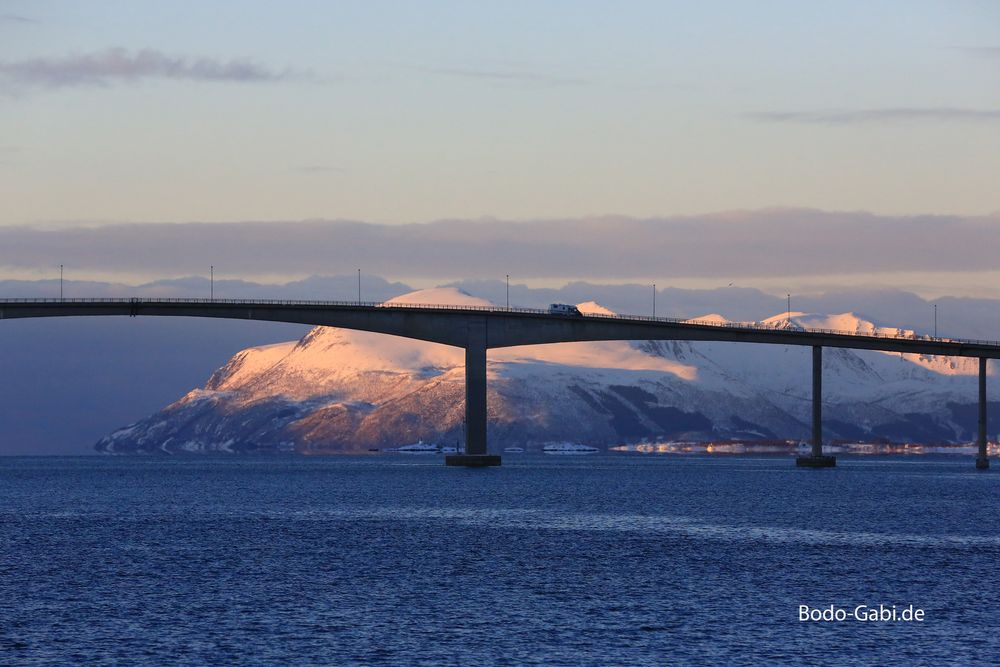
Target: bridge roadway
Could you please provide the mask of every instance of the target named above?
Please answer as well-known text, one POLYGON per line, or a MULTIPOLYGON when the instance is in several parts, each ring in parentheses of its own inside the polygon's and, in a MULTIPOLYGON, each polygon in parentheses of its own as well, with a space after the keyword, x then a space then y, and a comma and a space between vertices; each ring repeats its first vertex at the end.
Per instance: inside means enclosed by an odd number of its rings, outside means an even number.
POLYGON ((1000 358, 1000 341, 910 337, 815 329, 783 328, 757 323, 716 323, 627 315, 557 315, 539 309, 356 302, 247 299, 168 299, 120 298, 116 299, 0 299, 0 319, 81 316, 133 316, 208 317, 322 325, 394 335, 464 348, 466 353, 466 454, 448 457, 449 465, 498 465, 501 457, 487 455, 486 352, 491 348, 550 343, 613 340, 664 340, 715 341, 808 346, 813 348, 813 414, 811 455, 796 460, 803 467, 833 467, 835 458, 822 454, 822 348, 830 347, 979 358, 979 409, 977 469, 989 468, 986 444, 986 360, 1000 358))

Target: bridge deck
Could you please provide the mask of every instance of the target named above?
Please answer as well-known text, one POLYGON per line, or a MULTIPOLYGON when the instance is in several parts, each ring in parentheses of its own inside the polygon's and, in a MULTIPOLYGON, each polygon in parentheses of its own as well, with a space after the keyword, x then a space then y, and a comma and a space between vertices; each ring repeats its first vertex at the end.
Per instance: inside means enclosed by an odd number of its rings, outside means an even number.
POLYGON ((590 314, 579 316, 554 315, 543 309, 366 302, 260 299, 102 298, 90 299, 7 299, 0 299, 0 319, 70 316, 191 316, 293 322, 361 329, 467 347, 469 321, 487 321, 486 347, 594 340, 696 340, 834 347, 982 358, 1000 358, 1000 341, 899 335, 791 327, 754 322, 734 322, 718 323, 649 316, 590 314))

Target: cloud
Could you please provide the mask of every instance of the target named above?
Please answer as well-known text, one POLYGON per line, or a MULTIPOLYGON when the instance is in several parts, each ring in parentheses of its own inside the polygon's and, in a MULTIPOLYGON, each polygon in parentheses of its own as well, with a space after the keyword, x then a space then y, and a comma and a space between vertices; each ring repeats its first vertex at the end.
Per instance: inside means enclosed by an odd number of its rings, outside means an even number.
POLYGON ((972 55, 987 57, 1000 57, 1000 47, 988 47, 979 46, 975 47, 958 47, 960 50, 972 55))
POLYGON ((747 118, 759 121, 777 123, 796 123, 838 125, 858 124, 865 123, 924 121, 941 122, 993 122, 1000 121, 1000 109, 975 109, 946 107, 912 108, 891 108, 854 110, 773 111, 765 112, 752 112, 744 114, 747 118))
POLYGON ((162 79, 235 82, 270 82, 286 80, 297 75, 287 70, 274 70, 244 59, 224 61, 205 57, 194 58, 168 55, 156 50, 146 49, 133 52, 125 49, 116 48, 97 52, 77 54, 59 58, 36 58, 18 61, 0 61, 0 81, 6 80, 10 83, 54 88, 77 86, 104 86, 119 82, 135 82, 145 79, 162 79))
POLYGON ((996 271, 996 248, 1000 247, 1000 217, 887 216, 850 212, 827 212, 805 209, 771 209, 756 211, 683 217, 641 219, 616 217, 532 221, 456 220, 419 224, 389 225, 339 221, 302 221, 218 223, 148 223, 54 228, 0 227, 0 275, 25 274, 66 263, 77 271, 105 275, 165 277, 203 273, 210 264, 232 277, 287 276, 349 272, 361 266, 363 272, 399 279, 436 281, 517 276, 519 280, 645 280, 652 276, 665 280, 713 280, 722 285, 739 277, 747 286, 774 278, 818 276, 832 284, 844 284, 850 276, 877 276, 910 271, 932 282, 935 272, 996 271))
POLYGON ((567 85, 582 85, 588 83, 587 79, 560 76, 544 73, 514 70, 496 69, 452 68, 425 68, 428 72, 439 75, 483 80, 504 81, 515 83, 550 85, 556 86, 567 85))

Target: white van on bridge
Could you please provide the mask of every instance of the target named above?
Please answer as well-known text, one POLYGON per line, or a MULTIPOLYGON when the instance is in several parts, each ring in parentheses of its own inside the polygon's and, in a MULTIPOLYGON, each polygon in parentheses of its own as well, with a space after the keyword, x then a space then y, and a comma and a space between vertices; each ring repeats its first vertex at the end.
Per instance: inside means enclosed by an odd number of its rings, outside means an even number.
POLYGON ((582 316, 582 314, 576 306, 567 304, 552 303, 549 307, 548 311, 550 314, 574 316, 582 316))

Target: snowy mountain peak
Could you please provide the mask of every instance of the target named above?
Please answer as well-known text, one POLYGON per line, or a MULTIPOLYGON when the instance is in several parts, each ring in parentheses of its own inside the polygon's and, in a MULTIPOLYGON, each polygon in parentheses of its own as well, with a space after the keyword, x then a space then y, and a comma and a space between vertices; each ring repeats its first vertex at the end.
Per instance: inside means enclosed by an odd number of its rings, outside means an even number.
POLYGON ((254 377, 268 370, 291 352, 298 344, 294 341, 251 348, 239 352, 224 366, 215 371, 209 379, 206 385, 206 390, 225 391, 245 385, 254 377))
POLYGON ((410 292, 396 297, 383 302, 389 304, 428 305, 461 306, 482 306, 487 307, 495 305, 488 300, 473 296, 458 288, 452 287, 437 287, 410 292))
POLYGON ((790 313, 782 313, 763 320, 762 324, 776 328, 785 329, 823 329, 854 334, 869 335, 876 334, 891 335, 914 336, 914 332, 891 328, 878 327, 872 322, 852 312, 848 312, 836 314, 822 314, 794 311, 790 313))
POLYGON ((729 323, 730 321, 722 315, 717 313, 711 313, 709 314, 685 320, 686 323, 697 324, 702 324, 721 325, 729 323))
POLYGON ((806 313, 799 311, 793 311, 789 313, 782 313, 762 320, 760 324, 777 329, 787 329, 800 330, 806 327, 802 319, 813 317, 813 314, 806 313))
POLYGON ((612 316, 618 314, 595 301, 587 301, 582 303, 576 304, 576 306, 581 313, 589 315, 607 315, 612 316))

